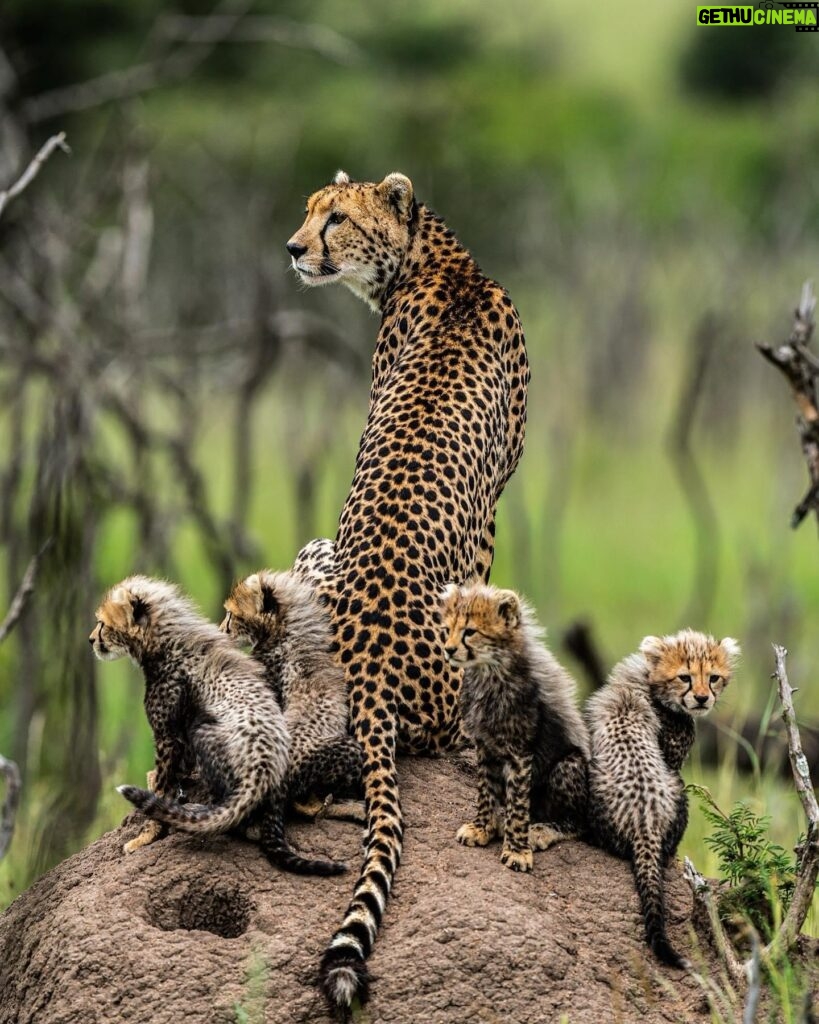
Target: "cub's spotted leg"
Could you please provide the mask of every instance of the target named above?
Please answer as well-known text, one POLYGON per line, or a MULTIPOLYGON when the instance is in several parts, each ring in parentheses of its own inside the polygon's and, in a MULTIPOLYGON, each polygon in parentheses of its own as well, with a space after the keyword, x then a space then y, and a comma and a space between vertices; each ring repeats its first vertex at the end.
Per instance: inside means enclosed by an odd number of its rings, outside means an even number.
POLYGON ((558 842, 578 837, 584 833, 587 825, 588 790, 588 769, 586 759, 580 750, 568 754, 557 762, 548 774, 544 784, 532 791, 531 816, 538 822, 529 827, 530 844, 533 850, 544 850, 558 842))
POLYGON ((504 831, 504 841, 500 862, 514 871, 531 872, 533 862, 532 850, 529 844, 529 826, 532 759, 531 754, 509 754, 509 769, 506 788, 506 815, 504 831))
POLYGON ((493 759, 482 744, 477 744, 478 773, 478 791, 477 812, 474 821, 462 825, 456 834, 457 842, 467 846, 487 846, 492 839, 500 834, 499 808, 502 798, 502 769, 500 763, 493 759))
POLYGON ((559 842, 578 837, 578 832, 567 832, 546 823, 532 823, 529 828, 529 843, 532 850, 545 850, 559 842))

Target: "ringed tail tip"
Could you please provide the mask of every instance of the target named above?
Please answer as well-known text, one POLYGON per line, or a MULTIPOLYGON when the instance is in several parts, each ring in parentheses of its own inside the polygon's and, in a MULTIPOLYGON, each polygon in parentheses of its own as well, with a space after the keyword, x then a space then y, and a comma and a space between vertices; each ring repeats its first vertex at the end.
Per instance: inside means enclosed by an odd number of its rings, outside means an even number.
POLYGON ((362 1006, 368 1001, 370 977, 366 963, 360 953, 349 947, 331 947, 324 954, 320 969, 320 986, 326 1001, 333 1012, 347 1014, 356 1000, 362 1006))

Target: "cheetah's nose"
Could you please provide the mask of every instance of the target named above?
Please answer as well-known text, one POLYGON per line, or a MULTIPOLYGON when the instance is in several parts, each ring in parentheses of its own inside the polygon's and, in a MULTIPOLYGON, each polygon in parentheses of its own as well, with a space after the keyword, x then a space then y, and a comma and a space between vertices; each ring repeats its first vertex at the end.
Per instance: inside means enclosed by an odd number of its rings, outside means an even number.
POLYGON ((695 695, 695 699, 700 706, 705 706, 709 699, 708 695, 695 695))
POLYGON ((307 247, 291 240, 286 244, 286 248, 289 254, 295 259, 297 259, 307 251, 307 247))
POLYGON ((445 657, 447 661, 451 661, 452 658, 456 650, 456 647, 445 647, 444 650, 445 657))

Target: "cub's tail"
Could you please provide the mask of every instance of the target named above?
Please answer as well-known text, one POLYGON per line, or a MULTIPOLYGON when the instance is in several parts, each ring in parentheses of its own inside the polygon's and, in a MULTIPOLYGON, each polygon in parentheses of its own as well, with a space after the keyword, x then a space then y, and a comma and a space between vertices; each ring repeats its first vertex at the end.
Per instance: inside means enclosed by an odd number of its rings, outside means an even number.
POLYGON ((185 832, 211 834, 224 832, 236 826, 251 813, 260 802, 267 789, 262 780, 252 775, 241 784, 223 803, 218 805, 198 804, 182 804, 141 788, 126 785, 117 787, 118 791, 148 818, 169 824, 185 832))
POLYGON ((644 920, 647 942, 657 958, 666 965, 680 969, 688 968, 688 961, 677 952, 671 944, 666 932, 664 888, 664 874, 661 844, 650 837, 641 837, 633 846, 633 869, 644 920))
POLYGON ((260 847, 272 864, 283 870, 298 874, 323 876, 327 877, 341 874, 347 870, 347 865, 343 862, 321 859, 309 859, 298 854, 288 845, 285 837, 281 809, 277 809, 265 814, 261 824, 260 847))

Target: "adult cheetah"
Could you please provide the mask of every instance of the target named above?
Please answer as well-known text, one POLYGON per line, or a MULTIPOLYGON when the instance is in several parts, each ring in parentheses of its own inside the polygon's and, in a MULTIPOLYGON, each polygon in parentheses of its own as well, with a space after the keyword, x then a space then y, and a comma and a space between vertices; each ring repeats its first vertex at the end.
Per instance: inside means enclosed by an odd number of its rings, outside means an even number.
MULTIPOLYGON (((351 489, 340 516, 331 581, 324 585, 334 629, 334 649, 348 680, 352 728, 363 749, 368 831, 363 867, 343 921, 323 955, 320 982, 330 1005, 344 1014, 354 1000, 367 1001, 367 962, 401 854, 403 826, 395 766, 396 747, 435 754, 461 742, 456 698, 461 674, 446 664, 438 605, 443 585, 477 576, 487 581, 493 558, 496 502, 522 455, 529 370, 518 313, 502 286, 485 277, 450 229, 428 208, 416 201, 411 180, 395 172, 378 184, 354 182, 341 171, 330 184, 308 198, 305 222, 286 245, 298 277, 309 286, 341 281, 383 317, 373 358, 369 412, 358 452, 351 489)), ((322 563, 315 573, 304 556, 295 567, 318 582, 328 571, 327 544, 310 545, 322 563)))

